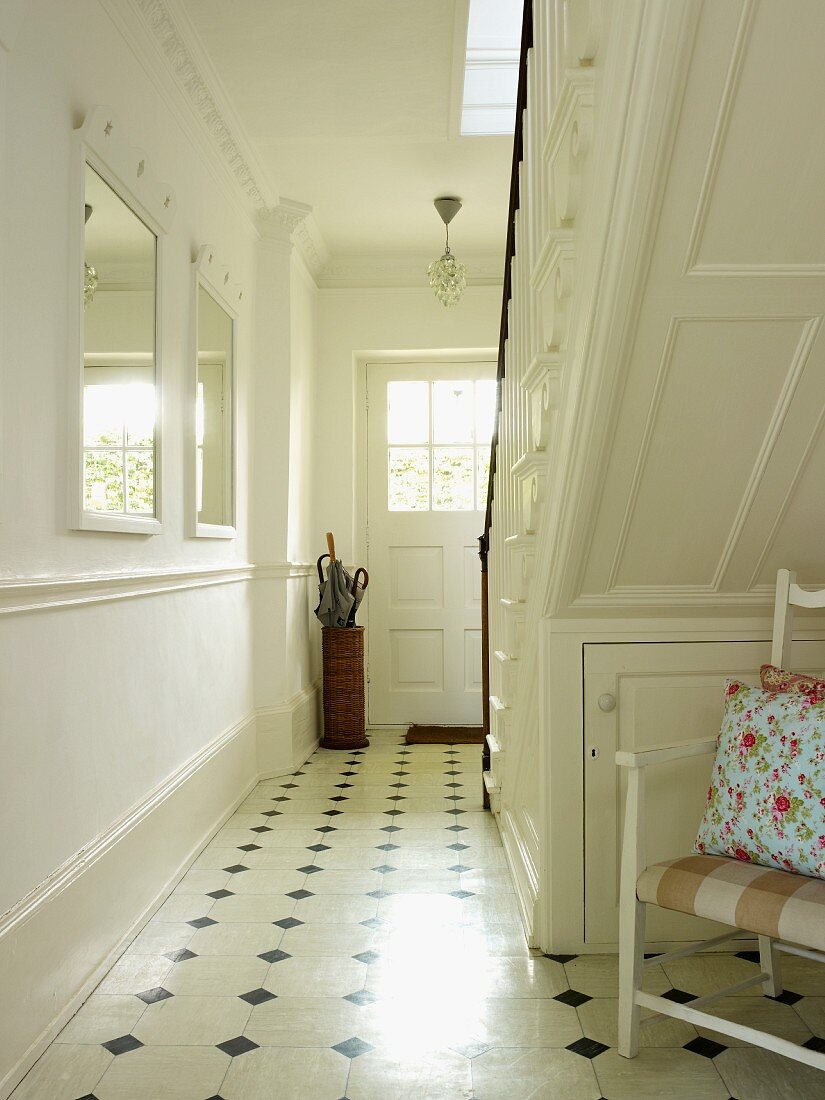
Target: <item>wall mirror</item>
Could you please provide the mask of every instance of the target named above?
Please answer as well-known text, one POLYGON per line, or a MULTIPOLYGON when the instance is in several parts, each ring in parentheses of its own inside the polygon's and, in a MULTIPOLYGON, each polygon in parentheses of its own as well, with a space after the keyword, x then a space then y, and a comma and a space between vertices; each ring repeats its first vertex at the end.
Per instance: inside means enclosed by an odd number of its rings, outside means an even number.
POLYGON ((145 155, 127 145, 117 132, 117 124, 109 112, 96 108, 80 132, 79 153, 82 194, 82 253, 75 268, 75 285, 82 280, 77 313, 79 317, 77 355, 72 371, 72 401, 76 429, 72 434, 71 522, 75 528, 155 534, 161 528, 160 472, 161 416, 159 297, 161 241, 171 218, 172 194, 148 175, 145 155))
POLYGON ((194 264, 194 330, 196 339, 194 353, 194 434, 192 492, 192 534, 197 537, 234 537, 236 533, 236 358, 238 313, 242 292, 231 280, 229 270, 219 264, 211 246, 203 246, 194 264))

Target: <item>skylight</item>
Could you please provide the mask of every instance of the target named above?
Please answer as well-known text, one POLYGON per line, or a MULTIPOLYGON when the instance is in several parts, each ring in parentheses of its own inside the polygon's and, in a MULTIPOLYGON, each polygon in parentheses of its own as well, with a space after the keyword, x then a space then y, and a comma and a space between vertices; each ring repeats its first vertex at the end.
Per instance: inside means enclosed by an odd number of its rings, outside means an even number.
POLYGON ((514 133, 522 16, 522 0, 470 0, 463 100, 460 134, 465 135, 505 135, 514 133))

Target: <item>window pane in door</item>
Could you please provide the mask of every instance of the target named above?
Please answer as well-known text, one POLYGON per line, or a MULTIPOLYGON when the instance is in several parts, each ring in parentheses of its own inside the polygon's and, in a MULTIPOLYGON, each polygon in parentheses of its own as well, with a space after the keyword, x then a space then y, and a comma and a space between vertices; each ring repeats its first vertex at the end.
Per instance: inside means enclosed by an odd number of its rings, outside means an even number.
POLYGON ((474 510, 474 488, 473 447, 434 447, 433 452, 433 509, 441 511, 459 511, 474 510))
POLYGON ((472 381, 438 381, 433 383, 433 442, 438 443, 472 443, 474 414, 473 385, 472 381))
POLYGON ((429 384, 424 381, 397 381, 388 383, 387 389, 388 395, 387 441, 391 444, 406 444, 429 443, 429 384))
POLYGON ((497 384, 495 380, 480 380, 475 382, 475 439, 478 444, 486 444, 491 442, 494 424, 497 384))
POLYGON ((489 475, 490 457, 490 446, 479 446, 477 449, 477 472, 476 505, 477 509, 482 510, 486 508, 489 475))
POLYGON ((388 457, 388 511, 416 511, 429 509, 429 450, 425 447, 408 448, 390 447, 388 457))

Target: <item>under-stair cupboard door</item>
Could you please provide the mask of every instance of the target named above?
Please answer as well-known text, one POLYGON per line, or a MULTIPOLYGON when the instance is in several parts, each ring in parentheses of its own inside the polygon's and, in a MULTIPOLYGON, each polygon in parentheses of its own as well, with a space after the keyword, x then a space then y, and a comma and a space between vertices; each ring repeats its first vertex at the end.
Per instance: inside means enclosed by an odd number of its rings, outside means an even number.
POLYGON ((494 364, 481 362, 368 365, 368 565, 370 577, 368 605, 368 712, 370 725, 441 724, 481 724, 481 581, 477 539, 482 531, 495 395, 494 364))
MULTIPOLYGON (((590 945, 614 945, 618 939, 619 854, 621 848, 626 770, 616 767, 613 756, 617 750, 638 750, 657 745, 716 736, 722 720, 724 680, 730 676, 758 686, 760 665, 770 659, 770 641, 711 642, 584 644, 585 910, 585 940, 590 945)), ((647 842, 649 863, 690 854, 703 810, 713 759, 710 755, 651 767, 647 771, 647 842)), ((646 941, 650 943, 691 940, 724 931, 722 926, 648 906, 646 941)), ((793 669, 820 673, 825 667, 825 641, 797 641, 793 648, 793 669)))

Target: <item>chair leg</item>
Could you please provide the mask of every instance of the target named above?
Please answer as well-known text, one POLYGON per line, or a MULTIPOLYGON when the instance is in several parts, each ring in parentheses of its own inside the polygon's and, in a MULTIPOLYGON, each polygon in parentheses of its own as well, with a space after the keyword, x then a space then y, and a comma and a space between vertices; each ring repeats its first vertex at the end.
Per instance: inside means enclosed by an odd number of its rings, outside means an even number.
POLYGON ((619 1017, 618 1046, 619 1054, 626 1058, 635 1058, 638 1053, 641 1008, 635 1001, 635 992, 641 989, 642 980, 646 909, 645 904, 632 897, 620 909, 619 994, 619 1017))
POLYGON ((780 956, 773 946, 773 942, 769 937, 759 935, 758 940, 761 971, 769 976, 763 983, 763 991, 765 995, 772 997, 778 997, 783 991, 780 956))

